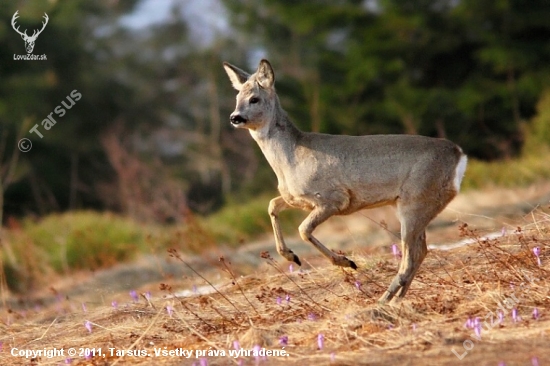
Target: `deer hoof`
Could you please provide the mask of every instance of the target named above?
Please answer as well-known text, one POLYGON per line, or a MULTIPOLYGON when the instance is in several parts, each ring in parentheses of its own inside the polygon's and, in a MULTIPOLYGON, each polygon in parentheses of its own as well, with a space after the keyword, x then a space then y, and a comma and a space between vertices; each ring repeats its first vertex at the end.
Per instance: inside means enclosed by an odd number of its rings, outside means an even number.
POLYGON ((393 297, 393 295, 387 291, 378 299, 378 305, 383 306, 387 304, 393 297))
POLYGON ((286 259, 291 262, 293 262, 300 266, 301 266, 301 262, 298 256, 295 254, 290 250, 282 252, 279 253, 286 259))
POLYGON ((292 262, 296 263, 297 265, 301 266, 301 262, 298 256, 295 254, 291 252, 292 256, 292 262))
POLYGON ((333 261, 333 264, 343 267, 349 267, 355 270, 357 270, 358 267, 357 266, 352 260, 350 260, 344 256, 340 256, 333 258, 332 263, 333 261))

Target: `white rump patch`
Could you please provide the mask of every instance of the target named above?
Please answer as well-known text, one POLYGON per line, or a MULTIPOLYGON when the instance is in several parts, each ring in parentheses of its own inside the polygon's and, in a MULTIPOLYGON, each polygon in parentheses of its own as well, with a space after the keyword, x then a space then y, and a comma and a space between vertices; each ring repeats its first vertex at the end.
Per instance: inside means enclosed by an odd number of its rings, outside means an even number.
POLYGON ((463 154, 460 158, 460 159, 456 167, 455 174, 453 182, 454 187, 457 193, 459 192, 461 183, 464 176, 467 164, 467 156, 463 154))

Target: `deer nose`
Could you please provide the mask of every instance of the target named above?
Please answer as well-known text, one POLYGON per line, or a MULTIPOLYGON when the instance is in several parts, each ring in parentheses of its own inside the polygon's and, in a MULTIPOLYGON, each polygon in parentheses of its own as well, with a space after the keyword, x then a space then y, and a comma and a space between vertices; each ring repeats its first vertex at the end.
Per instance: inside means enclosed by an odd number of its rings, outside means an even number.
POLYGON ((246 122, 246 119, 239 114, 231 114, 230 119, 231 123, 234 125, 238 125, 246 122))

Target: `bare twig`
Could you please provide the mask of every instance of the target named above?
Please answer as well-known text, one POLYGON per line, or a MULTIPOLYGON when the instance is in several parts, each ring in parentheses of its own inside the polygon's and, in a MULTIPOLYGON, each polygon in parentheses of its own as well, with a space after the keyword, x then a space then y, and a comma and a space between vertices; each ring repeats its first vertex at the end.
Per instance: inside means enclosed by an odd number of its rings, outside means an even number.
POLYGON ((219 260, 224 266, 226 270, 230 275, 232 279, 234 284, 238 287, 241 293, 250 306, 251 306, 258 316, 261 318, 260 314, 255 307, 250 301, 244 292, 237 279, 236 279, 234 274, 223 256, 222 255, 219 259, 219 260))
POLYGON ((321 309, 327 311, 331 311, 331 309, 327 307, 323 306, 318 303, 299 285, 284 271, 280 269, 278 265, 277 265, 272 257, 266 252, 262 252, 261 255, 262 258, 267 259, 267 263, 277 270, 278 272, 282 274, 296 286, 312 303, 316 305, 321 309))
POLYGON ((51 328, 56 322, 58 319, 58 317, 56 317, 50 324, 44 332, 40 337, 32 340, 26 343, 25 345, 38 341, 42 340, 51 328))
POLYGON ((202 279, 210 286, 214 289, 216 293, 217 293, 229 303, 237 312, 241 313, 246 314, 246 313, 237 308, 235 304, 216 288, 214 285, 198 272, 190 265, 185 261, 181 257, 177 251, 173 248, 169 249, 168 248, 168 253, 173 257, 177 259, 183 263, 185 265, 193 272, 202 279))

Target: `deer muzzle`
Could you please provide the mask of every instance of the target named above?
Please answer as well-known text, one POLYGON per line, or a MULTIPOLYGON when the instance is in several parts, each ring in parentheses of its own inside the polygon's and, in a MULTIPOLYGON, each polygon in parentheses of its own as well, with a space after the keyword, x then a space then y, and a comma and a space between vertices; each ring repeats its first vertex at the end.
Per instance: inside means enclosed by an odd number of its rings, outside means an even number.
POLYGON ((233 126, 237 126, 243 124, 247 122, 247 120, 239 114, 231 114, 230 119, 231 123, 233 126))

